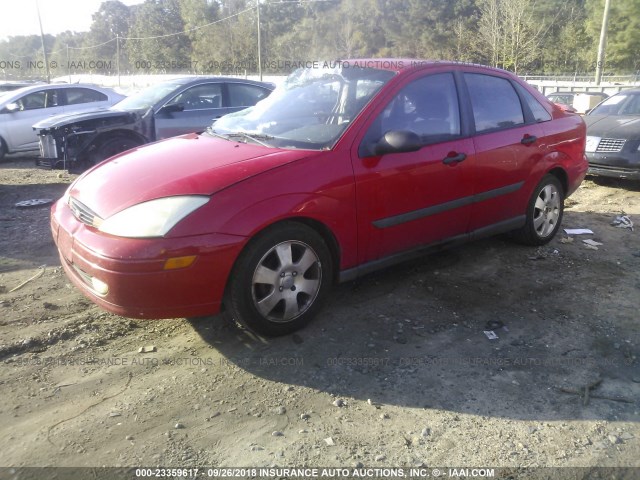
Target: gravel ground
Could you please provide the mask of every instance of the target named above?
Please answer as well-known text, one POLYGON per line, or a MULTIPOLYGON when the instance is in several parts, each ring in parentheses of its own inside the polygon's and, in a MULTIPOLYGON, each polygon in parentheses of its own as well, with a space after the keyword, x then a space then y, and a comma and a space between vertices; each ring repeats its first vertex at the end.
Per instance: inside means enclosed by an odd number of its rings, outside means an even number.
POLYGON ((0 392, 0 466, 100 466, 359 467, 635 467, 627 478, 640 478, 640 370, 639 366, 640 252, 639 233, 610 225, 621 212, 640 220, 640 183, 588 179, 568 201, 563 226, 591 228, 595 235, 579 236, 558 235, 549 245, 537 249, 514 244, 504 237, 493 238, 391 268, 336 287, 326 308, 310 326, 297 334, 277 339, 257 338, 220 317, 151 321, 132 320, 104 312, 83 297, 64 277, 49 231, 49 207, 16 208, 16 202, 39 198, 59 199, 73 177, 65 173, 33 169, 33 158, 22 155, 0 161, 0 392), (489 321, 502 322, 493 341, 484 334, 489 321), (585 237, 603 243, 595 251, 582 244, 585 237))

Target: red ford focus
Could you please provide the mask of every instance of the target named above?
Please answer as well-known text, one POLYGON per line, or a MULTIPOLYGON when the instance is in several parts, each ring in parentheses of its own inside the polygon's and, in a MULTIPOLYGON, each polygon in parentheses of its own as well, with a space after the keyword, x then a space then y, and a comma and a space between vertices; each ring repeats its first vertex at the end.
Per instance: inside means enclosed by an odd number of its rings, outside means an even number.
POLYGON ((217 313, 224 306, 236 320, 265 335, 287 334, 305 325, 317 312, 334 282, 348 280, 438 247, 503 232, 511 232, 518 241, 539 246, 554 238, 562 219, 564 199, 577 189, 586 172, 585 127, 580 117, 563 111, 515 76, 502 70, 467 64, 402 60, 356 60, 323 64, 294 72, 266 99, 249 109, 225 116, 204 133, 186 135, 131 150, 103 162, 78 178, 52 209, 52 231, 67 275, 88 297, 103 308, 125 316, 144 318, 186 317, 217 313))

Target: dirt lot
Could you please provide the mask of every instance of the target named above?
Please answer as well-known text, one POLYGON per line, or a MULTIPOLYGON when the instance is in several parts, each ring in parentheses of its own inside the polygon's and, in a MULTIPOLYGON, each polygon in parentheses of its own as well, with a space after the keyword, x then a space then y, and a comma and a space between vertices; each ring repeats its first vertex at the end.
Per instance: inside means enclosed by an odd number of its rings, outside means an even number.
POLYGON ((0 164, 0 466, 310 466, 327 467, 422 466, 485 467, 565 466, 640 466, 640 249, 639 232, 609 225, 622 211, 640 223, 640 183, 589 179, 568 202, 563 227, 590 227, 595 235, 575 236, 570 244, 563 233, 542 249, 517 246, 501 236, 392 268, 336 288, 327 307, 312 325, 295 335, 273 340, 256 338, 218 317, 153 321, 130 320, 101 311, 70 285, 62 271, 48 229, 49 207, 16 208, 14 203, 35 198, 59 198, 73 177, 65 173, 34 170, 32 158, 19 155, 0 164), (495 330, 499 338, 491 341, 484 333, 488 321, 500 321, 507 327, 495 330), (596 383, 587 400, 569 392, 596 383), (604 244, 596 250, 586 248, 581 239, 591 238, 604 244), (139 353, 140 347, 154 346, 156 351, 139 353))

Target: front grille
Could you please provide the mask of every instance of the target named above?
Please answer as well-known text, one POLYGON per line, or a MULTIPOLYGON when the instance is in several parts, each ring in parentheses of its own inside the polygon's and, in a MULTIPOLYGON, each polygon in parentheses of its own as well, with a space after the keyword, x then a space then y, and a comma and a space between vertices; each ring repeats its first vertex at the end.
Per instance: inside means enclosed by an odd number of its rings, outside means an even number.
POLYGON ((77 200, 73 197, 69 197, 68 205, 76 218, 83 223, 94 227, 98 227, 102 223, 102 219, 97 215, 93 211, 77 200))
POLYGON ((600 141, 596 150, 597 153, 614 153, 622 151, 623 148, 626 141, 626 139, 616 139, 604 138, 600 140, 600 141))

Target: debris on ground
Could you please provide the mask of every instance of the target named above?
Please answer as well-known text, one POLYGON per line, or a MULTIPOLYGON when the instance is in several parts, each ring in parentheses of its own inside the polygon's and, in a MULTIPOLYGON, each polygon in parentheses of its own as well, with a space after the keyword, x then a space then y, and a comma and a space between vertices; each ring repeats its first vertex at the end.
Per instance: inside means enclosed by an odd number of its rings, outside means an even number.
POLYGON ((634 401, 623 397, 617 397, 593 393, 591 392, 600 386, 603 381, 602 377, 597 379, 597 380, 584 386, 579 389, 575 389, 563 387, 557 387, 558 391, 565 393, 579 396, 583 401, 583 406, 587 406, 591 398, 608 400, 625 403, 634 403, 634 401))
POLYGON ((9 293, 15 292, 16 291, 20 289, 32 281, 39 278, 44 274, 46 269, 46 265, 41 265, 38 272, 34 275, 9 291, 9 293))
POLYGON ((573 229, 569 228, 565 228, 564 231, 567 235, 576 235, 587 234, 591 234, 595 233, 592 230, 584 228, 577 228, 573 229))
POLYGON ((633 232, 634 226, 634 225, 632 221, 628 215, 618 215, 611 223, 611 225, 620 228, 624 228, 629 229, 633 232))
POLYGON ((44 198, 42 199, 32 199, 24 201, 18 202, 15 205, 15 207, 20 208, 26 208, 44 206, 52 204, 54 199, 44 198))
POLYGON ((598 250, 598 247, 603 245, 603 243, 590 239, 586 239, 581 241, 589 248, 593 250, 598 250))

